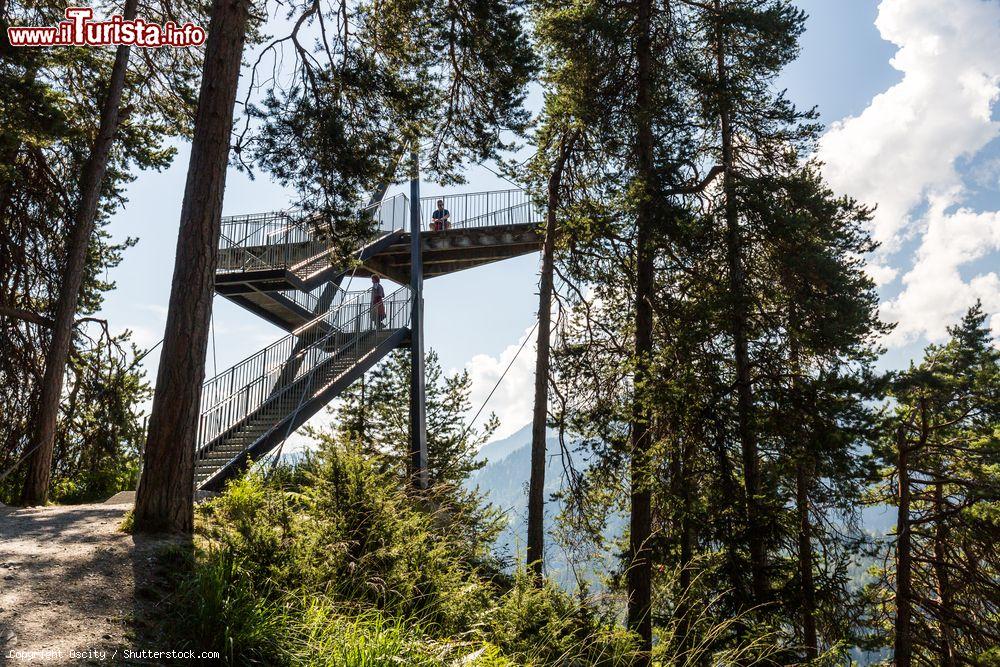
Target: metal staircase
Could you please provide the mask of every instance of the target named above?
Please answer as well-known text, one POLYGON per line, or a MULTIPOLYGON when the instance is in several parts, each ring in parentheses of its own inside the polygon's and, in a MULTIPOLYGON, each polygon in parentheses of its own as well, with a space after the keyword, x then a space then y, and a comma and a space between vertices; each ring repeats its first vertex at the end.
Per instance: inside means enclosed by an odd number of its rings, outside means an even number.
MULTIPOLYGON (((384 298, 385 320, 374 317, 370 291, 346 292, 340 286, 349 273, 358 276, 380 275, 404 284, 409 283, 409 200, 402 194, 374 204, 358 213, 371 223, 371 237, 346 261, 338 262, 330 244, 317 235, 318 221, 292 211, 229 217, 222 222, 215 291, 285 330, 288 335, 204 383, 195 449, 195 486, 204 490, 217 490, 254 460, 261 459, 394 348, 409 345, 411 305, 410 288, 401 288, 384 298)), ((514 190, 443 197, 451 213, 452 228, 439 232, 421 231, 425 278, 440 275, 539 250, 542 240, 536 229, 543 216, 525 192, 514 190)), ((420 199, 421 219, 429 222, 437 197, 420 199)))
POLYGON ((353 293, 340 305, 205 383, 203 387, 195 462, 195 481, 198 488, 213 490, 244 466, 250 458, 258 458, 269 451, 391 350, 405 343, 409 335, 410 289, 403 287, 384 300, 386 319, 379 321, 373 314, 368 292, 353 293))

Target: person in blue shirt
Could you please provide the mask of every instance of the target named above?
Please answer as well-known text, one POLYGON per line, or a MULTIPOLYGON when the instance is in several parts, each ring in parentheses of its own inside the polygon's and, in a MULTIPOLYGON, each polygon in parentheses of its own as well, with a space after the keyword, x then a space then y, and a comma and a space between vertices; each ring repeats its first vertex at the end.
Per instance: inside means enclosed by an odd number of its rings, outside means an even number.
POLYGON ((432 214, 432 222, 431 227, 433 231, 440 231, 451 228, 450 213, 444 206, 444 201, 440 199, 436 201, 437 208, 432 214))

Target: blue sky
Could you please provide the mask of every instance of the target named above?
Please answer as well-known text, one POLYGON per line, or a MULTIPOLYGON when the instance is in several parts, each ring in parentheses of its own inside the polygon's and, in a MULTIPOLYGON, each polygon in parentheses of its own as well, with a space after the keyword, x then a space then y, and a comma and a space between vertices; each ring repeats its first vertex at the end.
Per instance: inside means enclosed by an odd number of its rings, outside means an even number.
MULTIPOLYGON (((940 340, 946 325, 954 322, 977 297, 982 299, 1000 334, 1000 212, 1000 112, 996 103, 1000 80, 1000 3, 995 0, 800 0, 799 5, 810 14, 799 60, 789 67, 778 83, 800 107, 817 106, 823 122, 831 127, 821 144, 820 157, 827 163, 826 174, 835 190, 881 206, 872 230, 884 245, 870 269, 880 279, 884 318, 900 324, 886 343, 885 367, 903 367, 930 340, 940 340)), ((445 369, 469 368, 474 380, 473 404, 478 408, 535 321, 538 256, 527 256, 426 282, 426 344, 438 351, 445 369)), ((150 347, 162 338, 188 154, 186 145, 178 144, 180 151, 170 170, 141 174, 128 190, 128 203, 112 220, 110 231, 117 238, 136 235, 140 240, 110 277, 118 283, 102 313, 115 329, 132 329, 139 344, 150 347)), ((282 336, 282 331, 216 296, 214 322, 216 349, 210 344, 207 371, 222 370, 282 336)), ((533 355, 528 344, 489 405, 502 418, 501 437, 520 429, 530 418, 533 355)), ((286 208, 289 194, 263 176, 254 181, 231 169, 224 201, 225 215, 286 208)), ((480 167, 469 171, 467 191, 509 188, 508 184, 480 167)), ((156 351, 145 362, 151 380, 155 377, 156 351)), ((424 196, 443 192, 432 183, 422 183, 424 196)))

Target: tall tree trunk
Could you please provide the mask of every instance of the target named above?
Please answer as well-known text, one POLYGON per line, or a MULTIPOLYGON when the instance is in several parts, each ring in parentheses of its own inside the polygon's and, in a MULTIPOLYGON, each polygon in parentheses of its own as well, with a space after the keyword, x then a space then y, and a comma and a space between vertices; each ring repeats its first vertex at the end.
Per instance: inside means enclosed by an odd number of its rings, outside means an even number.
POLYGON ((806 459, 804 450, 796 466, 796 508, 799 524, 798 547, 798 565, 801 591, 802 617, 802 628, 807 660, 815 660, 818 655, 818 641, 815 614, 815 587, 813 573, 813 550, 811 537, 812 531, 809 509, 809 492, 811 484, 812 467, 806 459))
POLYGON ((671 461, 671 489, 676 505, 677 542, 679 554, 677 563, 680 568, 679 581, 681 590, 686 591, 691 582, 691 573, 689 567, 692 554, 692 527, 689 519, 691 506, 689 475, 689 467, 690 455, 688 444, 688 438, 683 438, 677 435, 678 431, 674 430, 673 436, 675 441, 671 461))
POLYGON ((676 512, 674 520, 677 531, 679 578, 678 597, 676 598, 675 617, 678 621, 681 635, 681 650, 685 653, 691 649, 695 639, 691 631, 692 623, 691 603, 692 563, 694 544, 694 532, 691 514, 692 507, 690 470, 693 453, 691 444, 692 438, 678 437, 679 429, 675 428, 673 453, 671 463, 671 491, 676 503, 676 512))
MULTIPOLYGON (((36 434, 20 501, 26 506, 43 504, 47 501, 59 407, 81 289, 85 275, 87 255, 95 227, 102 187, 119 122, 120 107, 130 52, 130 46, 118 46, 107 93, 102 105, 98 131, 81 175, 79 201, 66 245, 66 262, 60 285, 60 291, 53 320, 52 336, 47 353, 38 409, 35 420, 36 434)), ((135 19, 138 0, 126 0, 123 19, 135 19)))
POLYGON ((635 664, 642 667, 650 664, 652 633, 650 612, 652 576, 650 544, 652 520, 651 511, 651 474, 649 456, 651 442, 650 415, 647 384, 653 348, 653 330, 654 257, 652 233, 654 168, 653 153, 651 82, 652 53, 651 44, 652 0, 638 0, 636 53, 637 61, 637 155, 638 177, 641 184, 637 214, 637 244, 636 249, 637 277, 635 297, 635 351, 636 361, 633 404, 630 428, 631 464, 630 475, 631 495, 629 559, 626 584, 628 593, 627 626, 641 637, 635 664))
POLYGON ((548 399, 548 384, 550 352, 551 314, 553 283, 554 250, 557 231, 557 219, 560 202, 559 195, 564 167, 575 137, 563 135, 560 142, 559 152, 548 181, 548 194, 545 236, 543 247, 539 294, 538 324, 531 450, 531 465, 529 481, 527 530, 527 563, 536 585, 542 585, 544 550, 544 495, 546 452, 546 434, 548 399))
MULTIPOLYGON (((798 562, 803 641, 806 651, 806 660, 811 661, 818 657, 818 641, 816 621, 816 601, 813 566, 812 528, 810 514, 810 494, 815 463, 808 445, 808 435, 803 427, 794 428, 790 449, 796 453, 796 511, 799 525, 798 536, 798 562)), ((797 335, 800 325, 797 309, 794 303, 789 307, 789 361, 791 368, 791 400, 797 400, 802 372, 797 335)))
POLYGON ((193 532, 193 458, 211 312, 222 206, 236 94, 251 1, 247 0, 215 0, 212 7, 199 100, 180 223, 170 302, 146 444, 143 471, 137 495, 134 523, 136 532, 193 532))
MULTIPOLYGON (((935 533, 934 538, 934 568, 941 610, 939 627, 941 631, 940 648, 940 667, 955 667, 956 660, 952 627, 952 619, 955 617, 951 583, 947 560, 947 547, 950 537, 947 521, 943 516, 945 509, 943 482, 937 481, 934 486, 935 533)), ((944 473, 939 470, 939 475, 944 473)))
POLYGON ((895 624, 894 659, 896 667, 910 667, 912 663, 912 643, 910 622, 912 610, 911 557, 911 531, 909 521, 910 491, 909 466, 909 450, 904 426, 900 425, 897 432, 897 457, 898 493, 896 535, 896 590, 895 599, 896 613, 895 624))
MULTIPOLYGON (((720 120, 723 157, 727 255, 731 303, 731 326, 734 343, 738 421, 737 425, 744 471, 747 526, 754 602, 761 605, 768 600, 768 583, 766 557, 761 519, 758 451, 753 425, 751 384, 747 337, 747 309, 743 269, 742 246, 736 197, 736 181, 732 123, 727 95, 728 77, 725 59, 725 48, 720 18, 716 36, 716 56, 720 93, 720 120)), ((721 2, 715 0, 716 13, 721 12, 721 2)))
POLYGON ((712 450, 715 456, 720 482, 720 506, 726 518, 725 531, 722 536, 725 558, 725 568, 731 589, 739 602, 743 604, 748 598, 748 592, 745 585, 744 574, 740 561, 738 551, 736 522, 733 517, 739 513, 739 491, 735 473, 727 451, 726 434, 721 425, 715 425, 716 434, 712 441, 712 450))

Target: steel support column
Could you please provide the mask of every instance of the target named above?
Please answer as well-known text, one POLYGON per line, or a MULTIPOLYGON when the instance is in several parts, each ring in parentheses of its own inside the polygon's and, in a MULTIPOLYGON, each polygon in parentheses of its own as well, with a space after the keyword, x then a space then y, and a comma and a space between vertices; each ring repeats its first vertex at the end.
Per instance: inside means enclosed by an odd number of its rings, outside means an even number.
POLYGON ((411 289, 411 374, 410 405, 411 479, 418 488, 426 489, 428 485, 425 388, 423 309, 422 285, 423 281, 420 198, 419 175, 419 155, 415 150, 411 153, 410 182, 411 289))

